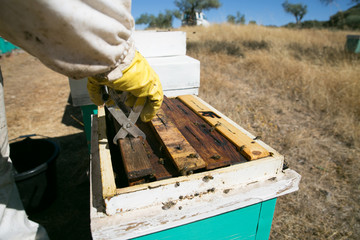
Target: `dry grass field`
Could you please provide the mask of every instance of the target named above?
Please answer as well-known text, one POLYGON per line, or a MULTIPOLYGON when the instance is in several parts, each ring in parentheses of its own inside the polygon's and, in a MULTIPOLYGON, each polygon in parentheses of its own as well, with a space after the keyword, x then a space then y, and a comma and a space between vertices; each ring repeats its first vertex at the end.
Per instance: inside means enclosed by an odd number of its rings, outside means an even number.
MULTIPOLYGON (((360 164, 360 55, 345 53, 344 48, 347 34, 360 34, 352 32, 320 30, 295 30, 280 28, 271 28, 253 25, 245 26, 224 25, 212 25, 208 28, 195 27, 179 29, 187 32, 187 54, 201 61, 201 80, 200 97, 228 116, 253 134, 261 137, 263 141, 283 154, 289 166, 302 175, 299 191, 279 198, 277 204, 270 239, 360 239, 360 180, 359 176, 360 164)), ((57 200, 50 208, 41 213, 30 217, 45 226, 52 239, 89 239, 89 198, 87 174, 88 158, 85 136, 77 120, 82 120, 79 108, 72 107, 68 102, 70 91, 66 77, 57 74, 46 68, 36 59, 25 53, 15 53, 10 56, 1 58, 0 62, 5 82, 5 97, 10 139, 25 134, 35 133, 53 138, 61 145, 61 153, 57 162, 59 187, 57 200)))
POLYGON ((201 61, 201 80, 200 97, 205 100, 255 135, 261 136, 262 140, 282 153, 290 167, 303 175, 299 192, 278 199, 271 235, 271 239, 360 239, 360 233, 360 150, 360 56, 343 51, 347 34, 355 34, 350 32, 321 30, 297 30, 281 28, 272 28, 253 25, 241 26, 226 25, 213 25, 208 28, 182 28, 187 34, 187 54, 201 61))

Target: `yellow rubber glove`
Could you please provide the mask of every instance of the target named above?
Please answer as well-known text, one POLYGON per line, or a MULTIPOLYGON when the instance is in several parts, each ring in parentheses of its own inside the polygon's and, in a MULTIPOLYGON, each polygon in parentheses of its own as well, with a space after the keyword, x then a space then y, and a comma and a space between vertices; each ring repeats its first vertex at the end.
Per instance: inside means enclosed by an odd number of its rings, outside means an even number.
POLYGON ((139 52, 136 52, 133 60, 129 67, 124 70, 122 77, 113 81, 109 81, 105 79, 101 79, 89 77, 87 86, 91 101, 97 105, 101 105, 105 102, 102 99, 101 86, 105 85, 116 90, 129 92, 130 93, 125 103, 132 108, 137 98, 143 98, 147 100, 140 116, 142 121, 146 122, 151 120, 155 115, 157 111, 161 106, 163 99, 162 87, 158 76, 145 59, 139 52))

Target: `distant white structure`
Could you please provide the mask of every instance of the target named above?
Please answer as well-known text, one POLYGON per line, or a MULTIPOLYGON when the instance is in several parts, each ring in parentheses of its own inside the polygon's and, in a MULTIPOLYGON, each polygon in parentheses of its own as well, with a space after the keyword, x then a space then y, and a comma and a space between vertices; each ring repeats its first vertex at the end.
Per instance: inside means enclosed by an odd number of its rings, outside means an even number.
POLYGON ((192 15, 188 13, 183 13, 182 16, 182 26, 189 25, 207 26, 211 25, 210 24, 206 19, 205 14, 202 12, 195 12, 195 15, 192 15))

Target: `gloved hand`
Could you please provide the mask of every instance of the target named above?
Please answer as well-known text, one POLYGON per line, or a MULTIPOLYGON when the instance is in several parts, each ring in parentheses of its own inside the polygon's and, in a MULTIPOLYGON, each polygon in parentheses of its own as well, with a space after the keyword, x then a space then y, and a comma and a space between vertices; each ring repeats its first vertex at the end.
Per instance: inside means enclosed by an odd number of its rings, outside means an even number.
POLYGON ((134 105, 137 98, 142 98, 147 99, 146 103, 140 115, 142 121, 146 122, 151 120, 155 115, 157 111, 161 106, 163 99, 162 87, 158 76, 150 66, 144 57, 139 52, 135 52, 135 56, 130 65, 122 72, 123 76, 113 81, 109 81, 106 79, 101 79, 97 77, 89 77, 87 86, 91 101, 98 106, 105 103, 102 99, 101 86, 105 85, 116 90, 129 92, 128 96, 125 103, 126 104, 131 107, 134 105))

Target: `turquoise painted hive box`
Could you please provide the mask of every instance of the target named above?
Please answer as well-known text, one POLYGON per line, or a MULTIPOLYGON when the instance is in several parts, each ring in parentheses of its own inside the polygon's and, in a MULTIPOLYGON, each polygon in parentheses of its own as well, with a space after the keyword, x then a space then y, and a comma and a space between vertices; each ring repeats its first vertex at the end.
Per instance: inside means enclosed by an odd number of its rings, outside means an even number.
POLYGON ((353 53, 360 53, 360 35, 347 35, 346 45, 345 46, 347 51, 353 53))
POLYGON ((0 37, 0 54, 4 54, 9 53, 14 50, 17 49, 18 49, 20 48, 14 45, 10 42, 0 37))

